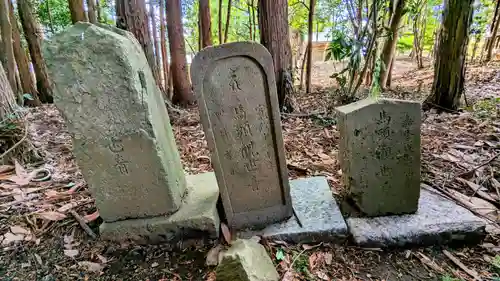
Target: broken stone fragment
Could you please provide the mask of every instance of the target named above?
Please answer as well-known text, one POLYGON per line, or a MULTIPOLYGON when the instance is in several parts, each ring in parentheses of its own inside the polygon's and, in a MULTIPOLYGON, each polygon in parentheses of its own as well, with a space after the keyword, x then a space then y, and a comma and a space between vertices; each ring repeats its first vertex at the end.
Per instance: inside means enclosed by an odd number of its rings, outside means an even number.
POLYGON ((226 253, 224 253, 221 261, 216 271, 217 281, 279 281, 279 276, 273 264, 264 247, 254 240, 237 239, 231 246, 226 253))

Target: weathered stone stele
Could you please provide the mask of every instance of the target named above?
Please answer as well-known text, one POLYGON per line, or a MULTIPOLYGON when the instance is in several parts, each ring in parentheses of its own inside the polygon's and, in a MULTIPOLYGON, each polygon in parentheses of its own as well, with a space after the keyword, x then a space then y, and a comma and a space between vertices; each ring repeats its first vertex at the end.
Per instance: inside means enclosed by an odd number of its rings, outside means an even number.
POLYGON ((262 227, 270 223, 281 221, 291 216, 292 211, 281 128, 273 65, 271 55, 261 44, 247 42, 238 42, 202 49, 194 59, 191 68, 191 77, 196 94, 205 136, 212 154, 212 161, 222 197, 223 206, 229 223, 233 228, 262 227))
POLYGON ((367 216, 380 216, 384 215, 412 213, 417 211, 420 192, 420 143, 421 105, 417 102, 387 99, 369 98, 336 109, 338 114, 338 128, 340 135, 339 151, 344 183, 360 210, 367 216))
POLYGON ((101 217, 107 222, 111 222, 131 218, 151 217, 172 214, 179 209, 186 191, 186 181, 172 132, 168 115, 160 92, 156 85, 144 54, 138 42, 127 32, 108 29, 85 23, 78 23, 46 42, 44 51, 50 76, 54 83, 56 105, 66 119, 68 128, 73 137, 74 153, 78 164, 95 198, 101 217))

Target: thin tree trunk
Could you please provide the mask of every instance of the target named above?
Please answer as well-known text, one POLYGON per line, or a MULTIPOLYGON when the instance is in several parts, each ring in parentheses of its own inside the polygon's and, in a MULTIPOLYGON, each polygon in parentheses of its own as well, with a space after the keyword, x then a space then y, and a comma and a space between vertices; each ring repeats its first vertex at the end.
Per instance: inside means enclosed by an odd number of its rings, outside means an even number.
POLYGON ((96 0, 96 4, 95 8, 96 7, 97 16, 97 20, 100 24, 102 21, 102 14, 100 6, 100 1, 102 0, 96 0))
POLYGON ((222 44, 223 42, 223 38, 222 21, 222 1, 224 0, 219 0, 218 4, 218 34, 219 44, 222 44))
POLYGON ((253 27, 252 16, 250 2, 247 1, 247 11, 249 16, 248 19, 249 35, 250 40, 253 40, 253 27))
POLYGON ((293 93, 289 90, 293 88, 293 73, 292 55, 289 36, 288 9, 287 0, 274 0, 272 1, 259 1, 259 26, 261 43, 268 49, 272 56, 275 69, 275 73, 277 84, 277 91, 280 108, 290 111, 294 110, 288 102, 288 96, 293 93))
POLYGON ((38 92, 36 88, 29 69, 29 63, 25 52, 22 47, 21 40, 20 31, 18 25, 17 20, 14 13, 14 8, 11 2, 9 0, 9 6, 10 18, 12 27, 13 49, 17 64, 17 66, 20 78, 20 82, 23 93, 27 93, 32 96, 32 100, 28 100, 27 104, 31 105, 36 106, 40 105, 41 103, 38 97, 38 92))
POLYGON ((2 52, 1 56, 2 62, 6 70, 7 78, 14 93, 17 94, 16 71, 16 64, 13 47, 12 28, 9 13, 9 7, 8 0, 0 0, 0 27, 2 43, 2 52))
POLYGON ((389 88, 391 87, 392 81, 392 76, 393 68, 395 57, 394 55, 393 58, 391 60, 389 67, 389 73, 387 78, 386 87, 389 88))
POLYGON ((493 24, 493 22, 492 21, 493 30, 492 28, 491 37, 489 41, 490 43, 487 47, 487 51, 486 60, 487 62, 491 60, 493 49, 495 46, 496 38, 499 26, 500 21, 498 16, 500 5, 500 1, 497 1, 495 10, 495 14, 496 18, 493 24))
POLYGON ((161 58, 159 42, 158 37, 158 33, 155 14, 154 12, 155 10, 154 6, 151 1, 150 4, 150 8, 149 12, 150 16, 150 22, 151 26, 150 30, 152 31, 152 36, 154 47, 154 52, 153 52, 155 60, 155 70, 157 77, 156 76, 157 81, 157 85, 163 90, 162 84, 161 81, 160 69, 161 65, 161 58))
POLYGON ((165 1, 167 0, 159 0, 160 4, 160 33, 162 61, 163 71, 163 80, 165 92, 167 93, 167 96, 169 96, 170 89, 169 84, 170 86, 169 79, 169 75, 168 58, 166 44, 166 34, 165 11, 165 1))
POLYGON ((314 14, 315 4, 315 0, 310 0, 309 5, 308 27, 308 38, 307 59, 306 80, 306 92, 307 94, 311 93, 311 86, 312 64, 312 52, 313 28, 314 14))
POLYGON ((464 89, 465 76, 466 56, 469 30, 472 22, 473 6, 474 0, 445 0, 444 3, 442 26, 440 32, 438 49, 436 51, 436 57, 434 69, 434 81, 431 94, 425 101, 425 108, 436 106, 441 109, 455 110, 459 107, 460 99, 464 89))
POLYGON ((256 0, 251 0, 251 11, 252 11, 251 15, 253 23, 253 41, 256 41, 257 26, 255 14, 255 5, 254 1, 256 0))
POLYGON ((386 86, 389 73, 389 69, 388 67, 394 55, 397 41, 398 39, 398 31, 399 25, 403 16, 405 3, 406 0, 398 0, 393 14, 391 18, 390 29, 391 34, 387 37, 382 50, 381 59, 383 66, 380 74, 380 78, 379 83, 380 87, 385 88, 386 86))
POLYGON ((41 40, 38 28, 38 23, 32 12, 31 5, 29 0, 17 0, 19 14, 30 53, 30 55, 35 72, 38 92, 40 101, 44 103, 53 103, 52 87, 48 76, 45 62, 41 50, 41 40))
POLYGON ((87 21, 86 18, 83 2, 83 0, 68 0, 72 23, 74 24, 80 21, 83 21, 81 22, 87 21))
POLYGON ((316 42, 320 41, 319 40, 319 22, 316 22, 316 42))
POLYGON ((310 47, 309 44, 306 44, 305 53, 303 57, 300 72, 300 80, 299 89, 302 89, 304 82, 304 70, 306 65, 306 61, 309 53, 308 51, 310 47))
POLYGON ((52 34, 55 34, 54 25, 53 21, 52 16, 50 5, 50 0, 46 0, 47 12, 48 17, 49 21, 49 27, 52 34))
POLYGON ((155 60, 151 37, 146 9, 146 5, 144 0, 116 0, 116 24, 118 28, 129 31, 134 35, 141 45, 144 51, 154 77, 158 84, 160 86, 160 81, 156 65, 155 60))
POLYGON ((89 22, 94 24, 97 23, 96 8, 94 0, 87 0, 87 4, 88 12, 87 10, 89 22))
POLYGON ((180 0, 167 0, 166 11, 167 9, 167 25, 171 58, 172 61, 171 66, 171 72, 173 83, 173 94, 172 101, 176 104, 186 105, 194 102, 194 98, 192 94, 190 82, 188 76, 185 45, 181 15, 181 5, 180 0))
POLYGON ((212 45, 211 30, 211 26, 210 5, 210 1, 208 0, 200 0, 199 4, 200 24, 200 35, 202 44, 201 44, 203 49, 204 48, 212 45))
POLYGON ((226 21, 225 29, 224 42, 225 44, 228 40, 228 37, 230 21, 230 17, 232 5, 232 0, 228 0, 227 14, 226 21))
POLYGON ((470 61, 473 63, 476 55, 477 49, 478 44, 480 40, 480 35, 478 34, 475 39, 473 47, 471 59, 470 61))

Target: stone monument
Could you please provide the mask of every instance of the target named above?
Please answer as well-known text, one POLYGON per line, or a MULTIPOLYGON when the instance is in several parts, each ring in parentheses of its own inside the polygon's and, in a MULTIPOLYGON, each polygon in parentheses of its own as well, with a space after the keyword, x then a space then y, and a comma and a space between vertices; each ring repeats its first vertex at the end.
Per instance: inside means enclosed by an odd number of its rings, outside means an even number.
POLYGON ((337 108, 338 128, 340 135, 339 152, 344 184, 357 205, 366 216, 375 216, 413 213, 417 211, 420 191, 420 143, 421 105, 417 102, 376 98, 370 98, 337 108))
POLYGON ((273 66, 271 56, 265 48, 257 43, 239 42, 219 46, 206 48, 199 52, 193 61, 191 71, 193 86, 197 95, 201 118, 208 144, 212 154, 212 161, 222 197, 224 209, 230 226, 234 228, 259 227, 289 218, 292 214, 292 210, 280 121, 273 66))
POLYGON ((192 233, 205 232, 214 237, 218 235, 219 224, 216 203, 218 191, 213 173, 185 177, 162 96, 156 84, 141 47, 135 38, 128 32, 114 28, 83 23, 78 23, 57 35, 50 41, 45 43, 44 51, 50 76, 54 82, 55 103, 65 119, 73 140, 74 155, 96 201, 97 208, 105 223, 101 226, 101 236, 108 239, 118 240, 130 238, 140 240, 171 240, 185 238, 192 233))

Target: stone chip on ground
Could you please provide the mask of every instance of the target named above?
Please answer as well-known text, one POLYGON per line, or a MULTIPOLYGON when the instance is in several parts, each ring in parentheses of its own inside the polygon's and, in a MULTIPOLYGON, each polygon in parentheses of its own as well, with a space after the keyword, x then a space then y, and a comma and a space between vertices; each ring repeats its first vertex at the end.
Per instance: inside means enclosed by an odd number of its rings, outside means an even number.
POLYGON ((217 281, 279 281, 279 276, 273 264, 264 247, 253 239, 237 239, 224 254, 220 263, 216 270, 217 281))
POLYGON ((486 224, 484 220, 476 216, 469 210, 444 197, 425 185, 422 185, 418 211, 414 214, 365 218, 354 217, 348 218, 346 220, 354 240, 358 245, 372 247, 399 247, 413 245, 423 246, 456 242, 478 243, 485 235, 485 228, 486 224))

